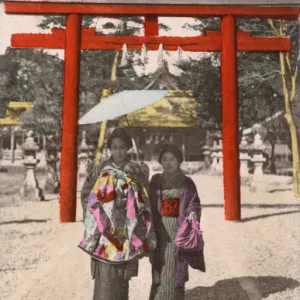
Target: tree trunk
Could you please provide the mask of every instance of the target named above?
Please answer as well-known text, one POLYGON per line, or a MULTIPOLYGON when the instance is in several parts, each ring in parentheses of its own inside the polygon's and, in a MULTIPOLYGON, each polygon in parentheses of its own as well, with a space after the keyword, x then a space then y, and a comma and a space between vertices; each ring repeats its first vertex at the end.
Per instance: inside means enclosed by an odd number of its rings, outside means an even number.
POLYGON ((293 160, 293 183, 294 195, 296 198, 300 198, 300 166, 299 153, 298 140, 296 126, 294 121, 291 115, 286 114, 286 118, 289 125, 290 132, 291 136, 292 154, 293 160))
MULTIPOLYGON (((288 53, 284 53, 280 52, 280 62, 281 76, 283 88, 284 101, 285 109, 285 117, 287 121, 290 133, 291 139, 291 143, 293 163, 293 189, 295 198, 300 198, 300 169, 299 146, 297 132, 295 121, 291 107, 294 100, 295 102, 296 86, 296 80, 299 66, 300 62, 300 48, 298 43, 298 55, 294 71, 292 70, 290 57, 288 53)), ((279 21, 279 27, 276 28, 273 20, 269 19, 268 22, 272 29, 275 35, 281 37, 285 36, 284 31, 284 21, 279 21)), ((298 19, 298 33, 300 36, 300 19, 298 19)))
POLYGON ((300 198, 300 165, 298 141, 297 131, 295 122, 292 114, 291 107, 291 103, 295 96, 295 92, 293 89, 296 87, 292 85, 290 92, 288 89, 286 69, 285 62, 285 58, 283 53, 280 53, 280 59, 281 73, 283 88, 284 99, 285 105, 285 117, 287 121, 289 127, 291 138, 291 142, 293 162, 293 189, 295 198, 300 198))

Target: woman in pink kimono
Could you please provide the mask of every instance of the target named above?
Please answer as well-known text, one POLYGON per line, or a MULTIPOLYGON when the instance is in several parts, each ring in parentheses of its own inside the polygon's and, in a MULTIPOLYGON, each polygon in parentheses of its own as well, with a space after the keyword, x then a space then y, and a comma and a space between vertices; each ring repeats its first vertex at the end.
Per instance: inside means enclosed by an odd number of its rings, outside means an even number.
POLYGON ((161 148, 158 159, 163 168, 163 173, 154 175, 150 182, 149 191, 155 228, 157 236, 157 247, 150 258, 152 266, 152 286, 150 296, 150 300, 183 300, 185 292, 185 284, 188 280, 188 266, 205 272, 205 265, 203 253, 203 248, 199 247, 195 250, 180 248, 180 251, 176 245, 176 238, 183 229, 186 226, 187 222, 200 221, 201 211, 200 201, 195 184, 190 177, 185 176, 180 166, 183 161, 183 156, 178 147, 172 144, 166 144, 161 148))
POLYGON ((79 247, 92 256, 92 275, 95 282, 93 300, 128 300, 130 279, 138 274, 138 259, 155 248, 156 244, 156 239, 152 224, 151 206, 147 195, 148 173, 149 169, 145 164, 141 165, 132 162, 128 159, 127 152, 132 146, 132 139, 125 128, 116 128, 108 139, 108 146, 112 154, 110 158, 100 165, 95 166, 87 178, 82 189, 81 198, 83 208, 85 231, 79 247))

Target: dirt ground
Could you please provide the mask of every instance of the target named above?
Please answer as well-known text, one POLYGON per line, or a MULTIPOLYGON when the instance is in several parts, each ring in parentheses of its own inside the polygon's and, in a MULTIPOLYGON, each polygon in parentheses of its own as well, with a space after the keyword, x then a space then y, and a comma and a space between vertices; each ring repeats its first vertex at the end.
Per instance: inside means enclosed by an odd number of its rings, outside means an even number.
MULTIPOLYGON (((207 272, 203 273, 190 269, 190 279, 187 284, 186 300, 249 300, 258 300, 262 299, 275 300, 300 300, 300 199, 294 199, 292 191, 285 191, 273 193, 250 193, 248 188, 242 188, 242 220, 238 222, 229 222, 224 220, 223 194, 222 178, 209 176, 198 175, 194 177, 203 206, 201 226, 204 232, 207 272)), ((90 276, 90 257, 77 247, 83 233, 82 211, 78 200, 77 222, 65 224, 59 223, 59 205, 57 195, 47 195, 45 202, 27 202, 22 205, 17 206, 13 200, 22 181, 22 176, 14 174, 13 181, 6 174, 0 174, 0 300, 35 300, 81 300, 92 299, 93 282, 90 276)), ((130 300, 147 300, 151 283, 151 271, 148 259, 144 258, 140 261, 139 276, 131 280, 130 289, 130 300)), ((45 176, 40 174, 39 178, 42 184, 45 176)), ((78 184, 78 193, 82 183, 78 184)))

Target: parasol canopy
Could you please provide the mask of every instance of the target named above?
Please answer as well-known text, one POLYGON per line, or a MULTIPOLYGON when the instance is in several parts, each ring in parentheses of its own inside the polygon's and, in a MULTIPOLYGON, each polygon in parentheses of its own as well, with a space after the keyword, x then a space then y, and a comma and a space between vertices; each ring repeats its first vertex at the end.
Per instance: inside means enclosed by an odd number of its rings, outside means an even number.
POLYGON ((122 116, 146 107, 152 105, 166 96, 169 90, 124 90, 124 91, 114 94, 105 98, 82 117, 79 121, 79 125, 91 124, 115 119, 122 116))

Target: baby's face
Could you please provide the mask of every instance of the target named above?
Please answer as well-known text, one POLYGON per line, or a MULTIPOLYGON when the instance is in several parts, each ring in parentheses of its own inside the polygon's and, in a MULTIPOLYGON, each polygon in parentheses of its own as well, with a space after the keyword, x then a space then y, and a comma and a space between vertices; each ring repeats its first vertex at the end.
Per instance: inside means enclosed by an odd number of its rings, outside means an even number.
POLYGON ((135 165, 131 163, 129 163, 125 165, 124 170, 126 174, 130 177, 134 176, 137 172, 135 165))

